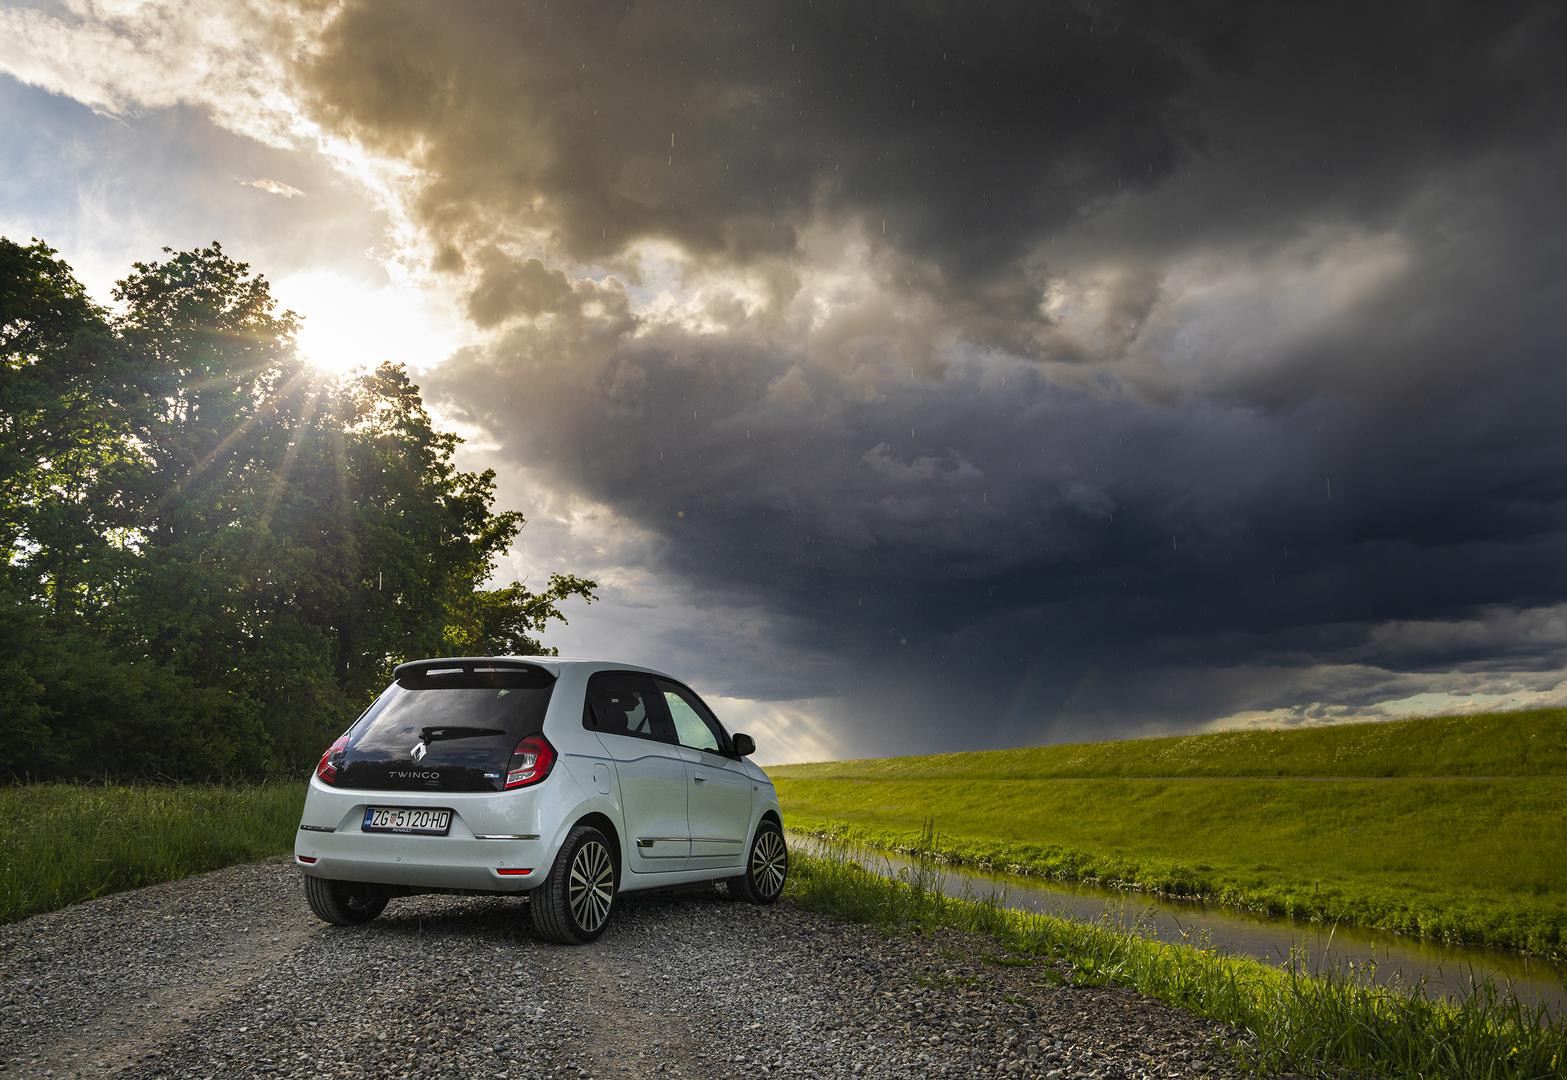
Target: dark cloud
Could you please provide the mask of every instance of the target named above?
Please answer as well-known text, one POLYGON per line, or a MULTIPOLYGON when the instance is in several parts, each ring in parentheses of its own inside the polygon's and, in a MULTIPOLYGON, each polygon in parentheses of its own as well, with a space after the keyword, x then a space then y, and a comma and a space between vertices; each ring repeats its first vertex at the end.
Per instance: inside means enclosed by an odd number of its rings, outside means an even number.
POLYGON ((516 319, 552 318, 551 333, 559 338, 582 333, 585 314, 590 305, 597 335, 615 336, 633 329, 626 294, 616 283, 601 283, 590 280, 571 281, 562 271, 547 267, 538 259, 511 259, 492 246, 480 250, 477 261, 480 272, 475 287, 468 293, 467 312, 472 321, 481 328, 491 328, 516 319))
POLYGON ((417 213, 494 342, 462 352, 430 380, 447 408, 489 432, 505 465, 598 500, 657 540, 639 557, 714 617, 691 636, 725 634, 722 610, 744 610, 778 657, 700 673, 730 697, 840 698, 848 750, 920 749, 1153 729, 1294 706, 1305 720, 1419 694, 1544 693, 1567 662, 1559 612, 1567 597, 1567 339, 1558 316, 1567 295, 1564 19, 1555 5, 1260 6, 601 6, 401 9, 379 4, 348 9, 309 72, 321 117, 423 168, 417 213))
POLYGON ((468 297, 468 314, 477 325, 488 329, 514 316, 536 316, 570 306, 576 297, 572 283, 562 271, 547 268, 537 259, 522 261, 509 259, 492 247, 481 252, 483 275, 468 297))
POLYGON ((455 252, 486 244, 495 233, 545 234, 561 256, 581 262, 610 260, 641 238, 666 238, 692 253, 734 264, 799 254, 800 232, 821 215, 851 218, 904 259, 905 285, 959 286, 993 323, 1037 319, 1037 294, 1022 264, 1037 239, 1120 193, 1149 187, 1169 175, 1197 137, 1180 101, 1208 62, 1205 34, 1177 40, 1158 6, 1132 14, 1107 5, 767 5, 587 3, 559 6, 501 4, 452 10, 420 4, 352 6, 337 22, 308 76, 322 117, 377 149, 415 159, 430 176, 416 204, 422 221, 455 252))

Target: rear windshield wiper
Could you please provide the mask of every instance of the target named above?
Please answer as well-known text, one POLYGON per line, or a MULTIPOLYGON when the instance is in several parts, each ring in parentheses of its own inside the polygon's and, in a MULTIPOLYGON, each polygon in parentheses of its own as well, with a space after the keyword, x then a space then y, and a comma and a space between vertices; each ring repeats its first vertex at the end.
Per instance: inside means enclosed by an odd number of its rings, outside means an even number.
POLYGON ((421 741, 428 743, 438 740, 500 735, 506 734, 504 729, 469 726, 431 726, 421 728, 421 741))

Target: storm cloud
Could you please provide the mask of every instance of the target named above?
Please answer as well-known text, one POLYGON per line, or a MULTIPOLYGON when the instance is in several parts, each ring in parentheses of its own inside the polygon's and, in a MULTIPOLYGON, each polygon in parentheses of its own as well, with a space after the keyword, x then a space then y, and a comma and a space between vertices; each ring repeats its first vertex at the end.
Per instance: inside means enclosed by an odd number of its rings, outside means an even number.
POLYGON ((1567 441, 1563 306, 1567 296, 1565 21, 1557 5, 1321 5, 1290 11, 1253 5, 591 5, 443 7, 350 4, 305 69, 316 120, 420 170, 410 204, 441 272, 466 293, 471 318, 494 333, 429 376, 446 409, 488 434, 500 463, 606 506, 645 539, 635 559, 702 611, 696 639, 762 628, 767 646, 692 675, 728 696, 831 700, 840 751, 885 752, 1176 729, 1228 716, 1305 719, 1374 714, 1423 695, 1430 706, 1557 697, 1567 688, 1567 441))
POLYGON ((492 339, 461 352, 428 379, 448 411, 487 433, 500 464, 608 507, 644 540, 630 557, 694 606, 693 639, 761 634, 742 662, 724 648, 695 678, 735 698, 833 700, 838 750, 880 752, 1175 729, 1227 716, 1307 719, 1371 714, 1423 696, 1434 706, 1558 696, 1567 659, 1567 451, 1561 310, 1567 295, 1564 22, 1555 6, 1407 5, 1283 11, 1247 5, 861 6, 586 5, 440 9, 369 4, 344 11, 305 70, 316 120, 420 170, 410 203, 434 257, 492 339))

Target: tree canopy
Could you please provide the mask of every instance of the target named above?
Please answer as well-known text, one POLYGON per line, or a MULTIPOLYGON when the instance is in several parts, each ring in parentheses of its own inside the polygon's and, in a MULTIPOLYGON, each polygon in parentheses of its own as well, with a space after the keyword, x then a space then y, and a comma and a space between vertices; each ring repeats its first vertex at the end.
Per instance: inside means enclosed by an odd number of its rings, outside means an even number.
POLYGON ((525 523, 517 511, 496 511, 494 471, 466 472, 455 461, 459 438, 436 427, 406 369, 392 363, 340 381, 311 371, 294 348, 298 317, 277 307, 265 278, 214 245, 135 265, 114 291, 115 310, 96 305, 54 249, 0 239, 0 708, 9 742, 4 768, 10 776, 202 778, 263 775, 305 767, 363 708, 401 660, 425 655, 541 653, 540 635, 572 597, 592 602, 594 581, 558 573, 537 593, 516 581, 490 588, 493 571, 525 523))

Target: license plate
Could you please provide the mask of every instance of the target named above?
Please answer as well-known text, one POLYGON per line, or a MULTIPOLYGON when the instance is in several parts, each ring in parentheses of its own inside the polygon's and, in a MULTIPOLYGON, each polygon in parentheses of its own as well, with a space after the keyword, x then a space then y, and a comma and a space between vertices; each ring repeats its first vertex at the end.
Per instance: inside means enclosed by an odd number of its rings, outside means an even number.
POLYGON ((362 825, 362 831, 446 835, 450 828, 452 811, 448 809, 429 809, 401 807, 367 807, 362 825))

